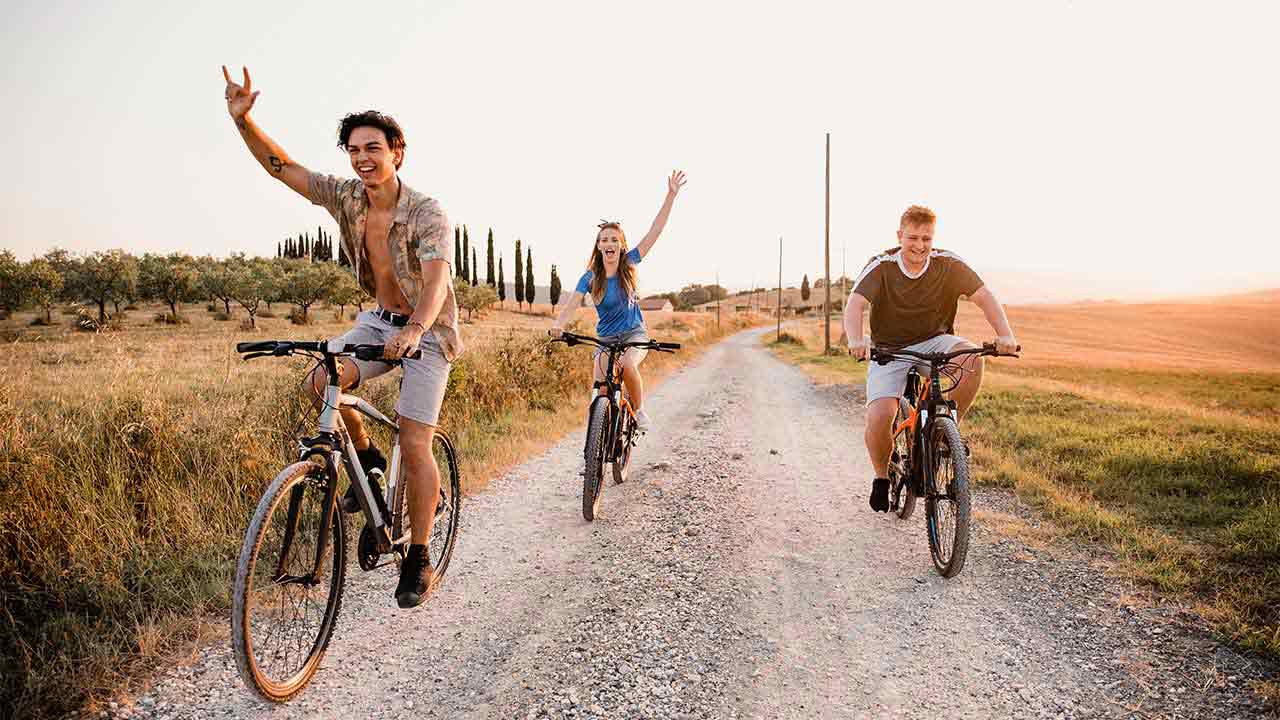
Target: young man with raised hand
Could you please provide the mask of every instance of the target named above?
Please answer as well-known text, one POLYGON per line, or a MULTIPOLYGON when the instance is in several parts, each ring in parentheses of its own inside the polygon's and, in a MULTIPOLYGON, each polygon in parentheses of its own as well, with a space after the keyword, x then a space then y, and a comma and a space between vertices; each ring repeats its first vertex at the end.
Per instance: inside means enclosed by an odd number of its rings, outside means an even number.
MULTIPOLYGON (((1018 345, 1001 303, 964 260, 954 253, 932 247, 937 216, 929 208, 913 205, 902 214, 897 235, 899 246, 873 257, 859 274, 845 308, 843 322, 850 353, 859 359, 868 359, 871 347, 929 353, 938 353, 977 346, 952 332, 959 299, 966 296, 980 308, 995 334, 998 352, 1014 353, 1018 345), (864 335, 864 313, 871 306, 870 337, 864 335)), ((896 360, 886 365, 870 363, 867 374, 865 443, 875 472, 869 504, 874 511, 883 512, 890 510, 888 469, 892 448, 892 425, 912 361, 896 360)), ((948 397, 956 402, 958 419, 964 417, 976 397, 982 381, 984 365, 982 356, 969 356, 961 363, 966 371, 948 397)))
MULTIPOLYGON (((377 309, 360 313, 353 328, 340 339, 351 344, 385 344, 385 359, 402 359, 401 393, 396 406, 410 505, 412 535, 394 596, 402 609, 421 604, 435 587, 426 545, 440 492, 439 471, 432 452, 433 438, 452 361, 461 353, 457 306, 450 275, 454 259, 449 222, 439 202, 409 188, 398 177, 406 146, 402 130, 394 119, 373 110, 344 116, 338 130, 338 144, 348 155, 357 179, 344 179, 312 172, 297 163, 248 116, 260 92, 254 90, 246 67, 242 85, 233 81, 223 65, 228 112, 253 157, 271 175, 303 197, 327 210, 339 224, 341 240, 359 284, 378 301, 377 309), (421 358, 404 357, 418 350, 421 358)), ((345 408, 341 413, 364 467, 385 469, 386 461, 371 443, 358 412, 345 408)), ((345 391, 392 369, 390 363, 344 358, 340 367, 341 384, 345 391)), ((319 395, 328 379, 320 369, 311 376, 311 389, 319 395)), ((351 490, 342 505, 349 513, 359 508, 351 490)))

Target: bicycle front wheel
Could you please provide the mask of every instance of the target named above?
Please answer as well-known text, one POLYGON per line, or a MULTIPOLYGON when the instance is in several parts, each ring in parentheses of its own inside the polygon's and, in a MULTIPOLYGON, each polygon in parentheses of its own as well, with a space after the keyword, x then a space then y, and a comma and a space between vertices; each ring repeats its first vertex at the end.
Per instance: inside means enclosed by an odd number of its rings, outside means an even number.
POLYGON ((964 566, 969 542, 971 498, 968 458, 958 427, 950 417, 940 417, 931 422, 928 445, 924 452, 926 479, 926 521, 930 551, 935 566, 942 577, 951 578, 958 574, 964 566))
POLYGON ((300 692, 315 674, 332 635, 340 605, 345 576, 346 542, 343 514, 334 507, 325 508, 326 497, 334 505, 326 470, 313 462, 299 462, 286 467, 267 488, 248 527, 238 563, 233 593, 232 640, 239 670, 247 686, 269 701, 285 702, 300 692), (321 530, 327 515, 330 525, 324 539, 321 530))
POLYGON ((604 485, 603 478, 606 450, 606 432, 610 413, 608 398, 598 397, 592 404, 588 422, 585 458, 585 469, 583 475, 582 512, 585 520, 593 521, 598 514, 604 485))

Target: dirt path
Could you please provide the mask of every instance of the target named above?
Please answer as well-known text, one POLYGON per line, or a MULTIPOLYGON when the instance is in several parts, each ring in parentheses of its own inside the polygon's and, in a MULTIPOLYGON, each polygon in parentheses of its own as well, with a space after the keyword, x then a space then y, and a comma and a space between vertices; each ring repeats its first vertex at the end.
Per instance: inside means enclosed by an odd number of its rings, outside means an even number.
POLYGON ((1259 717, 1245 684, 1266 671, 1193 630, 1176 610, 1133 608, 1120 582, 1105 575, 1083 553, 1026 543, 994 530, 999 518, 1029 515, 1003 493, 980 493, 976 505, 983 508, 964 573, 949 582, 935 575, 928 557, 920 510, 909 523, 870 512, 865 503, 870 474, 861 443, 861 402, 850 388, 819 388, 759 347, 756 332, 735 336, 665 382, 647 401, 657 428, 638 448, 631 482, 606 488, 603 518, 588 524, 580 516, 581 433, 575 432, 551 450, 517 468, 464 505, 464 525, 448 580, 427 605, 413 612, 395 609, 391 569, 364 576, 353 566, 334 641, 312 686, 288 706, 268 707, 247 693, 226 645, 212 646, 190 667, 174 670, 134 710, 139 715, 172 718, 267 717, 682 718, 943 717, 1259 717))

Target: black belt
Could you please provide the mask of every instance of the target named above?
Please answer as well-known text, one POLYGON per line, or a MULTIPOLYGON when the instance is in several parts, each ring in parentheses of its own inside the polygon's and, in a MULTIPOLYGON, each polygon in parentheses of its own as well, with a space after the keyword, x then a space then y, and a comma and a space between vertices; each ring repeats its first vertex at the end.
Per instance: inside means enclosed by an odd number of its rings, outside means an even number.
POLYGON ((386 322, 397 327, 403 327, 409 322, 410 316, 405 314, 400 314, 389 311, 379 307, 374 310, 376 315, 386 322))

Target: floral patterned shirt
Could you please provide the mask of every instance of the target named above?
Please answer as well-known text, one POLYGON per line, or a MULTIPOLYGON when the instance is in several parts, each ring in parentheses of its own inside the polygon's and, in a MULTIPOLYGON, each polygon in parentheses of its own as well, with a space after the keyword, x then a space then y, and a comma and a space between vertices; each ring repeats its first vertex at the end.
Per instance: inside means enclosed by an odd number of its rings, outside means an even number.
MULTIPOLYGON (((453 276, 454 256, 450 226, 445 212, 437 200, 424 196, 401 182, 399 196, 388 240, 395 275, 401 292, 409 305, 413 307, 421 296, 423 281, 421 266, 423 261, 444 260, 449 266, 449 275, 453 276)), ((369 202, 362 181, 312 173, 308 185, 308 197, 315 204, 325 208, 339 224, 341 241, 360 285, 372 296, 376 297, 373 273, 368 270, 368 256, 364 244, 369 202)), ((453 284, 449 281, 446 298, 431 329, 449 362, 453 361, 464 349, 458 329, 458 308, 453 284)))

